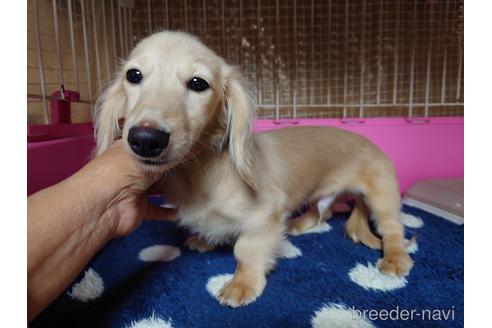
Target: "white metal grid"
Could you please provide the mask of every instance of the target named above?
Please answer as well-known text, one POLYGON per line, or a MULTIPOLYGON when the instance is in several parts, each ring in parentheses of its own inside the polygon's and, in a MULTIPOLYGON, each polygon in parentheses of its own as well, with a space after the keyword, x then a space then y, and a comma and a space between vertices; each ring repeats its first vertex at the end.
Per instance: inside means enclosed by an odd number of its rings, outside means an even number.
MULTIPOLYGON (((404 116, 411 117, 451 115, 463 115, 464 104, 463 51, 463 0, 144 0, 128 1, 116 0, 52 1, 59 11, 69 6, 59 5, 63 3, 84 8, 90 22, 81 30, 86 33, 91 29, 95 32, 91 42, 84 42, 86 77, 86 82, 90 84, 85 99, 92 101, 115 67, 108 63, 117 57, 124 57, 136 42, 150 33, 164 29, 185 30, 197 35, 208 45, 230 62, 241 65, 248 78, 256 84, 260 118, 338 117, 357 118, 377 116, 404 116), (90 57, 96 60, 88 64, 90 57)), ((68 16, 76 22, 81 22, 80 11, 68 16)), ((73 60, 75 71, 77 61, 73 60)))
POLYGON ((28 0, 28 123, 49 123, 49 113, 48 109, 50 96, 54 91, 60 90, 63 84, 65 89, 81 92, 81 101, 72 106, 72 117, 76 116, 83 122, 91 119, 91 106, 98 94, 112 77, 120 62, 133 46, 132 22, 134 1, 110 0, 28 0))
POLYGON ((257 84, 260 117, 280 118, 313 117, 413 116, 463 115, 463 1, 457 0, 238 0, 141 0, 136 2, 134 26, 137 39, 164 28, 184 30, 196 34, 221 55, 234 63, 241 64, 249 79, 257 84))

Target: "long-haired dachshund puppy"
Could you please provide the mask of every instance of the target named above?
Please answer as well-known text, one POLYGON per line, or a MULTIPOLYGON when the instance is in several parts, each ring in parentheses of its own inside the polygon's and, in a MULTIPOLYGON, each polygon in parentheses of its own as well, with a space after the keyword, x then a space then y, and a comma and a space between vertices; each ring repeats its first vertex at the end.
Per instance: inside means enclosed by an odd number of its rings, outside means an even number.
POLYGON ((150 172, 163 173, 161 188, 166 198, 178 206, 178 221, 197 235, 186 242, 190 248, 202 251, 211 249, 218 244, 233 243, 237 267, 233 279, 223 287, 219 294, 220 303, 235 307, 248 304, 261 294, 266 285, 266 274, 273 268, 287 230, 294 234, 300 233, 330 216, 328 207, 338 194, 349 191, 355 195, 356 203, 346 227, 348 236, 373 248, 382 248, 384 255, 379 269, 387 274, 406 275, 414 264, 404 248, 404 232, 400 220, 400 195, 392 163, 379 149, 363 137, 338 129, 326 127, 297 127, 252 134, 255 104, 241 74, 194 37, 186 33, 166 31, 154 34, 141 41, 129 55, 116 79, 98 100, 96 118, 97 153, 104 152, 116 138, 123 138, 126 149, 150 172), (291 212, 306 203, 312 204, 310 211, 293 220, 287 220, 291 212), (381 240, 369 230, 368 215, 374 219, 381 240))

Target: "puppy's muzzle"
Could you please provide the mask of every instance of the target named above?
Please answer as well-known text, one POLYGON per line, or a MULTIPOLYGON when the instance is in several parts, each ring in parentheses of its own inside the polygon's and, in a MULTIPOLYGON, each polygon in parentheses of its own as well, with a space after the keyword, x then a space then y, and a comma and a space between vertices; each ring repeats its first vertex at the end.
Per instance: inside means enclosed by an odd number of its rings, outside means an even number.
POLYGON ((150 127, 132 127, 129 131, 127 140, 133 152, 138 155, 145 158, 153 158, 159 156, 165 149, 168 146, 170 134, 166 131, 150 127))

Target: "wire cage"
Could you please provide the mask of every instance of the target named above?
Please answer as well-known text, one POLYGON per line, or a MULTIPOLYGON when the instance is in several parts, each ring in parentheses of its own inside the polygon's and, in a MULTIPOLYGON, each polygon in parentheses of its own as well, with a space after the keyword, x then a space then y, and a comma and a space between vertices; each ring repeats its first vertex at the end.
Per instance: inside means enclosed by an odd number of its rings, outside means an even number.
POLYGON ((80 98, 72 103, 72 122, 86 122, 91 120, 91 108, 98 94, 114 75, 120 63, 139 40, 154 32, 165 29, 188 31, 196 35, 230 63, 240 65, 247 78, 256 86, 259 118, 275 119, 391 117, 464 116, 463 21, 464 6, 461 0, 195 0, 28 0, 28 124, 50 123, 49 101, 64 94, 61 89, 78 91, 80 98))

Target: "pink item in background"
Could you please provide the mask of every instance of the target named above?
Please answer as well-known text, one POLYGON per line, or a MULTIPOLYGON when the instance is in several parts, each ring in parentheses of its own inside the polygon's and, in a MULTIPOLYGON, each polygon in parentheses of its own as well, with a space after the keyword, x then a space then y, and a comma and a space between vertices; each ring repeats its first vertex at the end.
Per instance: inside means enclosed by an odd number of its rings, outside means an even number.
POLYGON ((332 126, 348 130, 363 135, 380 147, 393 162, 395 167, 402 192, 417 181, 430 178, 462 178, 464 174, 464 117, 433 117, 431 118, 410 120, 403 118, 371 118, 361 121, 348 121, 344 123, 337 119, 301 119, 294 122, 297 124, 288 124, 289 121, 284 121, 279 125, 270 120, 258 120, 254 128, 257 132, 289 126, 311 125, 332 126))
POLYGON ((71 101, 76 101, 80 100, 80 94, 75 91, 65 90, 62 84, 62 90, 56 91, 51 95, 50 106, 51 111, 50 124, 67 124, 71 123, 71 101))
POLYGON ((83 165, 89 161, 92 150, 95 146, 93 132, 80 136, 46 141, 28 142, 27 152, 27 189, 28 195, 54 184, 55 184, 68 177, 80 169, 83 165))
POLYGON ((82 136, 93 135, 93 128, 92 123, 72 123, 70 124, 58 124, 36 125, 28 125, 27 130, 27 134, 28 142, 35 141, 50 140, 82 136))
MULTIPOLYGON (((394 163, 402 192, 417 181, 430 178, 462 178, 464 174, 464 119, 460 117, 432 117, 425 120, 417 120, 412 121, 402 118, 372 118, 361 121, 343 121, 336 119, 299 119, 293 125, 291 121, 284 121, 280 124, 276 124, 271 120, 259 120, 254 124, 256 132, 289 126, 308 125, 316 125, 333 126, 348 130, 365 136, 381 148, 394 163)), ((75 172, 87 162, 94 146, 93 131, 86 125, 84 134, 74 137, 55 140, 35 142, 28 142, 28 190, 29 194, 62 180, 75 172)))

